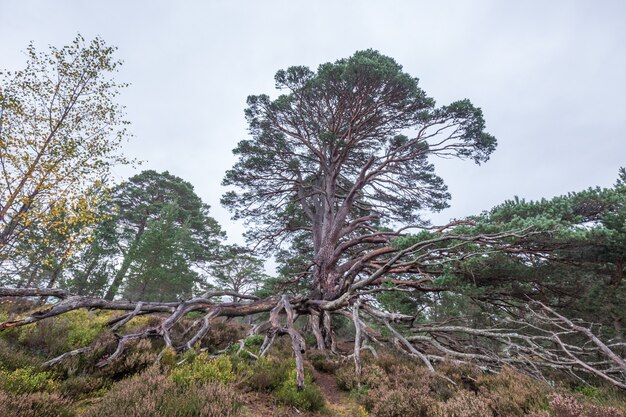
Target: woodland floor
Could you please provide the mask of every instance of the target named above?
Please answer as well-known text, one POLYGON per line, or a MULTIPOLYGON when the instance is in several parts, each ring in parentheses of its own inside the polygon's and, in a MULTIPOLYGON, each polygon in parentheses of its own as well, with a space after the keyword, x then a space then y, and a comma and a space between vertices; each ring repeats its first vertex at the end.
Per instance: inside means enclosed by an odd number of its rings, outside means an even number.
MULTIPOLYGON (((164 350, 159 340, 145 339, 130 346, 122 358, 103 368, 94 366, 100 358, 115 349, 116 339, 101 326, 115 314, 95 311, 75 311, 70 314, 0 333, 0 417, 103 417, 110 416, 141 417, 320 417, 324 416, 351 417, 506 417, 510 416, 555 417, 626 417, 626 393, 594 381, 583 381, 554 374, 549 384, 507 368, 497 375, 483 373, 471 366, 461 366, 444 363, 436 367, 441 376, 433 376, 419 363, 400 353, 379 348, 379 359, 365 351, 363 355, 364 365, 360 388, 357 383, 352 360, 309 349, 305 356, 306 389, 302 392, 295 389, 293 356, 289 340, 279 339, 261 361, 237 352, 237 340, 245 336, 248 326, 235 320, 216 323, 202 342, 209 354, 191 352, 182 357, 166 352, 158 363, 156 357, 164 350), (63 353, 92 343, 99 347, 96 353, 71 358, 52 368, 41 366, 44 361, 63 353), (226 348, 226 354, 215 356, 210 353, 226 348)), ((136 317, 122 330, 129 333, 154 324, 154 317, 136 317)), ((258 350, 262 337, 245 338, 250 353, 258 350)), ((350 354, 351 342, 345 339, 338 344, 343 354, 350 354)), ((12 314, 9 304, 0 302, 0 316, 12 314)))

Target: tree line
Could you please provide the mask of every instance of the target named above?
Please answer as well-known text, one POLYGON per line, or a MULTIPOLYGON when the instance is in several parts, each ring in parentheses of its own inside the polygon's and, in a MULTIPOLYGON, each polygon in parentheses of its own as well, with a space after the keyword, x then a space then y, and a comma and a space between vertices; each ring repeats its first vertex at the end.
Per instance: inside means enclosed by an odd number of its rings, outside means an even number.
MULTIPOLYGON (((217 222, 209 214, 209 208, 195 193, 191 184, 169 173, 146 170, 132 177, 107 191, 107 197, 95 211, 96 220, 84 241, 76 242, 64 234, 29 226, 21 236, 15 238, 12 256, 3 262, 3 284, 21 288, 37 287, 46 288, 60 287, 79 295, 102 297, 108 300, 121 297, 127 300, 161 301, 182 299, 216 288, 244 294, 259 288, 265 276, 263 262, 242 246, 224 244, 225 234, 217 222)), ((57 222, 61 223, 65 220, 60 213, 57 222)))

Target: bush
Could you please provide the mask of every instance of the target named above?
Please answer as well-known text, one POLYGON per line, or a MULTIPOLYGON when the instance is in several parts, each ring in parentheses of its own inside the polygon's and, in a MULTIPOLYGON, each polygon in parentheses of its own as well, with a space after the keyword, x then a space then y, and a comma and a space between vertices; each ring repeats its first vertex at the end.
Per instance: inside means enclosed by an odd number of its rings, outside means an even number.
POLYGON ((76 399, 81 399, 96 391, 104 390, 109 386, 110 382, 102 378, 89 375, 82 375, 69 378, 60 382, 59 386, 59 390, 64 396, 76 399))
POLYGON ((335 373, 341 366, 340 362, 330 357, 327 353, 318 351, 314 351, 307 355, 308 360, 310 361, 313 367, 317 370, 321 372, 328 373, 335 373))
POLYGON ((603 406, 589 405, 586 409, 585 417, 622 417, 626 416, 626 413, 623 412, 614 407, 608 406, 603 406))
POLYGON ((487 401, 483 398, 478 396, 474 393, 466 390, 461 390, 457 392, 455 396, 444 402, 437 403, 432 406, 432 410, 429 416, 436 417, 492 417, 493 414, 487 401))
POLYGON ((228 322, 223 321, 219 322, 213 322, 206 336, 201 340, 201 347, 207 348, 212 351, 223 349, 243 338, 246 336, 246 328, 242 324, 235 322, 228 322))
POLYGON ((205 353, 197 357, 193 362, 186 362, 172 370, 171 375, 172 380, 177 384, 181 386, 188 386, 195 382, 217 382, 222 384, 226 384, 232 382, 235 376, 232 364, 229 357, 225 355, 221 355, 211 359, 205 353))
POLYGON ((69 409, 70 402, 59 395, 55 393, 50 394, 46 393, 34 393, 18 395, 5 393, 0 391, 0 416, 23 417, 70 417, 74 415, 69 409))
MULTIPOLYGON (((28 367, 32 368, 37 367, 41 364, 37 357, 31 356, 26 354, 21 350, 12 345, 7 340, 0 338, 0 369, 11 370, 28 367)), ((0 332, 1 335, 7 331, 0 332)))
MULTIPOLYGON (((137 333, 150 327, 154 327, 160 324, 162 318, 156 315, 137 315, 128 322, 121 327, 123 333, 137 333)), ((109 320, 114 318, 116 316, 112 315, 108 317, 109 320)))
POLYGON ((584 407, 574 398, 570 396, 564 396, 557 394, 551 397, 550 401, 550 405, 555 414, 555 417, 581 417, 583 414, 584 407))
POLYGON ((254 335, 247 337, 244 341, 244 347, 248 349, 252 349, 257 350, 261 347, 264 341, 265 337, 262 335, 254 335))
POLYGON ((324 406, 324 399, 319 389, 312 381, 311 375, 305 369, 305 386, 303 390, 298 390, 296 379, 295 362, 292 360, 281 360, 274 358, 265 356, 248 365, 244 360, 239 364, 245 364, 238 367, 238 371, 242 377, 242 382, 244 386, 255 391, 273 392, 275 397, 278 402, 295 407, 300 410, 305 410, 312 411, 321 410, 324 406))
POLYGON ((381 367, 386 373, 391 373, 393 368, 397 366, 403 366, 407 365, 407 357, 400 357, 399 355, 390 353, 388 351, 384 351, 379 354, 378 358, 375 359, 374 363, 381 367))
POLYGON ((38 372, 28 368, 19 368, 12 371, 0 371, 0 384, 3 390, 8 392, 20 394, 47 391, 51 391, 56 388, 56 383, 53 379, 53 374, 50 372, 38 372))
POLYGON ((281 386, 286 379, 291 367, 290 361, 281 361, 271 358, 265 357, 261 357, 245 370, 244 385, 253 390, 258 391, 272 391, 281 386))
POLYGON ((67 319, 67 322, 60 324, 67 328, 66 339, 68 350, 74 349, 90 345, 101 333, 105 328, 106 323, 110 320, 110 315, 102 313, 97 314, 83 309, 69 312, 57 318, 57 323, 67 319))
POLYGON ((601 390, 597 387, 591 386, 579 386, 574 389, 574 391, 583 395, 586 397, 592 398, 597 399, 595 398, 600 398, 601 394, 601 390))
POLYGON ((129 343, 125 348, 124 354, 119 358, 103 368, 97 368, 95 364, 108 354, 112 353, 117 345, 117 340, 109 334, 96 341, 96 347, 90 354, 79 358, 75 365, 74 373, 80 369, 93 372, 99 376, 116 380, 141 372, 157 362, 158 352, 153 346, 152 342, 148 339, 142 339, 138 341, 129 343))
POLYGON ((474 392, 478 391, 477 381, 481 377, 482 373, 480 369, 469 364, 462 364, 449 362, 445 361, 437 366, 437 372, 445 376, 455 382, 458 386, 474 392))
POLYGON ((433 384, 433 380, 442 378, 435 377, 426 367, 419 365, 415 365, 411 366, 407 365, 395 365, 387 372, 393 386, 404 386, 424 389, 427 394, 429 389, 433 384))
POLYGON ((530 412, 547 408, 547 393, 552 390, 547 384, 540 382, 510 368, 504 367, 501 372, 495 375, 483 375, 478 378, 477 383, 481 394, 489 400, 490 405, 497 416, 525 416, 530 412))
POLYGON ((550 406, 554 414, 554 417, 620 417, 624 416, 624 413, 614 407, 593 405, 592 404, 586 405, 580 403, 575 397, 558 394, 553 394, 550 399, 550 406))
MULTIPOLYGON (((364 364, 362 368, 361 383, 362 386, 368 388, 375 388, 382 385, 389 385, 389 379, 384 370, 376 364, 364 364)), ((337 370, 335 373, 337 384, 341 390, 351 391, 357 389, 358 385, 358 379, 356 375, 355 368, 353 364, 349 366, 345 366, 337 370)))
POLYGON ((84 417, 105 417, 114 416, 137 417, 195 417, 199 416, 208 417, 234 417, 243 415, 240 396, 232 387, 217 383, 199 383, 193 380, 186 386, 177 385, 171 378, 159 373, 157 369, 150 369, 145 372, 134 376, 119 383, 106 394, 100 401, 85 412, 84 417))
POLYGON ((369 391, 364 400, 364 404, 372 417, 431 417, 429 411, 434 403, 434 400, 427 395, 424 389, 401 387, 392 387, 382 386, 369 391))
MULTIPOLYGON (((174 348, 166 348, 161 351, 161 358, 160 362, 162 366, 172 368, 176 366, 177 362, 177 354, 174 348)), ((189 356, 184 359, 188 360, 195 360, 196 355, 193 355, 193 357, 189 356)), ((186 352, 196 352, 192 349, 186 352)))
POLYGON ((276 399, 281 403, 292 406, 300 410, 311 411, 318 411, 323 409, 325 403, 324 398, 317 386, 312 383, 310 377, 305 377, 305 384, 304 389, 299 390, 296 383, 296 373, 295 369, 288 373, 287 377, 280 387, 276 390, 275 395, 276 399))
POLYGON ((18 342, 31 350, 44 352, 49 355, 59 355, 68 351, 91 344, 104 329, 109 316, 105 314, 98 314, 84 310, 74 310, 57 317, 45 319, 30 326, 26 326, 16 329, 18 342))

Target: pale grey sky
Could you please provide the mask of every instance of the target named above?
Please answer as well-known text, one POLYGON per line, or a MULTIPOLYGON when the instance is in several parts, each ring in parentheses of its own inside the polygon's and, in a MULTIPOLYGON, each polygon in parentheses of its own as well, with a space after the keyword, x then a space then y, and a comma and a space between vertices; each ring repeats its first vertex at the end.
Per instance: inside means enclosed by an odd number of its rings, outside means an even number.
MULTIPOLYGON (((315 68, 318 64, 346 57, 360 49, 373 48, 396 59, 410 74, 419 77, 426 92, 441 104, 466 97, 483 109, 489 132, 496 136, 500 144, 489 162, 480 167, 455 160, 435 161, 438 173, 445 179, 453 196, 450 209, 432 217, 437 224, 450 218, 478 213, 517 195, 529 199, 548 197, 593 186, 612 186, 619 167, 626 164, 626 1, 462 1, 271 1, 122 1, 0 0, 0 68, 17 69, 25 62, 22 52, 32 39, 39 47, 69 44, 79 31, 87 39, 100 34, 107 42, 119 47, 118 56, 126 61, 117 79, 133 84, 122 95, 134 135, 125 152, 146 161, 142 168, 168 171, 191 182, 233 241, 241 242, 242 226, 231 222, 228 214, 219 204, 222 174, 235 162, 230 150, 247 135, 243 112, 247 94, 274 93, 273 74, 279 69, 302 64, 315 68)), ((133 172, 118 171, 121 178, 133 172)))

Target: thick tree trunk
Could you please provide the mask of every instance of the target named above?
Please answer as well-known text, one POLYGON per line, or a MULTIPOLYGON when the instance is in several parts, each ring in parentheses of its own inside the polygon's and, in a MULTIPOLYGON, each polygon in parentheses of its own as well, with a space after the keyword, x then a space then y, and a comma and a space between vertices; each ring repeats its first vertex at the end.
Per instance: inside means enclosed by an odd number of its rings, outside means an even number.
POLYGON ((322 334, 320 326, 322 322, 321 319, 321 315, 319 311, 315 310, 311 310, 309 318, 311 329, 315 337, 316 341, 316 348, 321 351, 324 351, 326 347, 325 344, 324 338, 322 334))
POLYGON ((324 342, 326 348, 331 350, 331 352, 336 353, 337 351, 336 340, 332 325, 331 315, 328 311, 324 311, 322 315, 323 330, 324 342))

